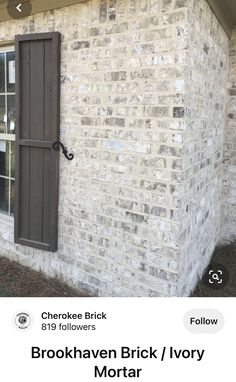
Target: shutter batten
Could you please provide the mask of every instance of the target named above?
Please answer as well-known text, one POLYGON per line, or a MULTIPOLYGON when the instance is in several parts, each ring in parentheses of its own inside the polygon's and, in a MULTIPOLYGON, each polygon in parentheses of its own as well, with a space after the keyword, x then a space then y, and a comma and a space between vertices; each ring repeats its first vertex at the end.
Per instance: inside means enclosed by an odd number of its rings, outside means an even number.
POLYGON ((15 242, 20 244, 37 248, 48 251, 57 251, 58 216, 58 193, 59 153, 52 149, 52 144, 59 139, 60 109, 60 36, 58 32, 16 36, 16 186, 15 209, 15 242))

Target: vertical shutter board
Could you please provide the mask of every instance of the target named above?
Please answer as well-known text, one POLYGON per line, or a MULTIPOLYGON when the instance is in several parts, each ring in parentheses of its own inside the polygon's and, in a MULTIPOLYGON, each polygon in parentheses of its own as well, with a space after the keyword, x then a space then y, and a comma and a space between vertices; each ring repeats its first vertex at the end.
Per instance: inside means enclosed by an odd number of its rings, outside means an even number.
POLYGON ((19 175, 21 179, 20 185, 21 205, 21 209, 19 218, 20 226, 20 231, 19 233, 20 237, 28 237, 29 235, 29 200, 30 200, 29 196, 30 174, 30 148, 28 147, 23 147, 22 149, 21 147, 21 152, 20 159, 21 157, 20 169, 24 168, 24 171, 20 171, 19 175))
POLYGON ((21 116, 20 114, 21 121, 21 125, 20 138, 28 138, 30 135, 30 111, 29 104, 31 96, 30 95, 30 44, 31 43, 27 42, 22 46, 21 53, 22 60, 24 64, 22 65, 21 66, 20 71, 21 79, 24 84, 24 91, 20 91, 21 105, 21 116))
POLYGON ((44 139, 50 141, 51 139, 52 133, 51 119, 50 117, 51 113, 51 109, 52 101, 51 103, 52 85, 52 80, 51 76, 52 70, 52 61, 50 58, 52 54, 50 41, 46 40, 45 41, 45 94, 44 115, 44 122, 45 126, 44 133, 44 139))
POLYGON ((30 126, 30 137, 27 138, 38 140, 44 140, 44 96, 45 80, 44 73, 45 69, 44 50, 44 41, 41 40, 30 42, 30 96, 30 109, 31 113, 30 126))
MULTIPOLYGON (((50 226, 49 221, 50 223, 50 218, 51 200, 48 198, 44 198, 43 201, 43 228, 42 226, 43 232, 42 231, 43 237, 43 242, 50 242, 50 226)), ((50 183, 51 181, 51 154, 49 150, 45 149, 44 152, 44 156, 43 163, 44 171, 43 190, 43 194, 46 195, 46 194, 51 187, 50 183)), ((53 194, 52 197, 53 199, 53 194)))
POLYGON ((30 198, 29 203, 29 232, 28 239, 34 241, 42 242, 43 238, 42 232, 43 220, 43 197, 48 197, 47 195, 43 195, 43 179, 44 175, 43 160, 43 149, 31 147, 30 150, 30 179, 29 194, 30 198))
POLYGON ((48 251, 57 251, 57 245, 58 197, 58 187, 59 153, 51 149, 53 142, 59 139, 60 107, 60 33, 55 32, 51 33, 19 36, 16 37, 16 93, 17 116, 16 153, 17 157, 16 176, 16 198, 15 221, 15 242, 48 251))
POLYGON ((15 148, 15 192, 14 215, 14 240, 16 243, 19 242, 19 237, 27 237, 28 231, 25 223, 23 228, 21 218, 20 199, 20 195, 22 191, 21 188, 22 186, 19 181, 21 170, 21 163, 22 159, 19 154, 19 147, 20 131, 19 127, 21 119, 21 112, 24 107, 24 101, 21 95, 21 81, 22 77, 20 74, 21 67, 20 66, 21 56, 22 56, 19 44, 19 36, 15 36, 15 51, 16 55, 15 62, 15 78, 16 82, 15 87, 16 94, 15 98, 16 106, 16 126, 15 137, 16 141, 15 148), (21 101, 22 99, 22 110, 20 107, 21 101))
MULTIPOLYGON (((52 64, 53 62, 52 74, 51 85, 52 83, 51 90, 51 100, 55 100, 54 101, 51 105, 52 120, 52 124, 56 125, 60 125, 60 64, 59 64, 61 60, 60 41, 60 35, 58 32, 54 32, 52 39, 52 64)), ((59 139, 59 129, 54 128, 52 131, 52 140, 54 141, 59 139)))
MULTIPOLYGON (((51 81, 51 100, 55 100, 51 104, 51 125, 52 123, 51 138, 53 142, 60 140, 59 139, 59 129, 52 128, 55 126, 60 126, 60 71, 61 51, 60 49, 61 37, 59 33, 55 32, 52 38, 52 59, 53 67, 56 67, 52 70, 53 74, 51 81)), ((58 220, 58 210, 59 188, 58 186, 59 182, 59 156, 57 151, 53 151, 52 156, 53 154, 54 159, 51 168, 51 184, 52 196, 50 214, 50 221, 54 222, 58 220)), ((52 244, 52 250, 55 251, 56 250, 55 243, 57 243, 58 229, 58 224, 54 225, 56 226, 50 225, 50 241, 52 244)))

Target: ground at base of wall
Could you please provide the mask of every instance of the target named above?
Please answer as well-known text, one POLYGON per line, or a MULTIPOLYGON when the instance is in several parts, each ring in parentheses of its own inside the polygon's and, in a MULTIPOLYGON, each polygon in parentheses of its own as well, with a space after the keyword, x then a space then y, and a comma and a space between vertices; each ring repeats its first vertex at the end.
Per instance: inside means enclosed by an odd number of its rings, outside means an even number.
MULTIPOLYGON (((54 278, 48 278, 41 273, 37 272, 14 261, 9 260, 3 257, 0 257, 0 297, 92 297, 85 290, 78 290, 70 287, 66 284, 54 278)), ((222 246, 217 247, 213 255, 211 263, 221 264, 226 268, 229 273, 229 281, 225 287, 219 290, 213 290, 202 281, 201 279, 191 297, 236 297, 236 243, 222 246)))
POLYGON ((81 290, 77 290, 72 288, 56 279, 50 278, 45 277, 42 273, 35 271, 27 267, 25 267, 17 263, 18 262, 11 261, 3 257, 0 257, 0 297, 91 297, 85 291, 81 290))
POLYGON ((198 284, 195 290, 192 295, 192 297, 236 297, 236 243, 233 243, 229 245, 224 245, 217 247, 214 253, 212 258, 211 263, 220 264, 228 271, 229 276, 229 280, 227 284, 223 288, 218 290, 214 290, 208 286, 204 282, 204 277, 198 284))

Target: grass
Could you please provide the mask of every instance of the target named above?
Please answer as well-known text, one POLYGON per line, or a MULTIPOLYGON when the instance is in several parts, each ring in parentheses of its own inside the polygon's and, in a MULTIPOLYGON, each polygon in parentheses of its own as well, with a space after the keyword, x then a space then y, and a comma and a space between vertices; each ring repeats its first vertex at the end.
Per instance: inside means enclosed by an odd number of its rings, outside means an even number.
POLYGON ((28 267, 23 266, 14 261, 9 260, 3 257, 0 257, 0 297, 89 297, 89 295, 86 291, 82 290, 78 290, 70 287, 66 284, 54 278, 48 278, 40 272, 35 271, 28 267))

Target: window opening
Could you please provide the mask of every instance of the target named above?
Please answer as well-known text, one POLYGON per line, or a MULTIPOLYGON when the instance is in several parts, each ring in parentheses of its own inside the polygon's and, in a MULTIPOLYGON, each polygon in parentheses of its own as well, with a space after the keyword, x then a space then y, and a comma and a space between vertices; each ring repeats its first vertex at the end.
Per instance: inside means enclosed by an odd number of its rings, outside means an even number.
POLYGON ((13 47, 9 48, 0 49, 0 212, 9 215, 13 215, 14 211, 15 172, 15 53, 13 47))

